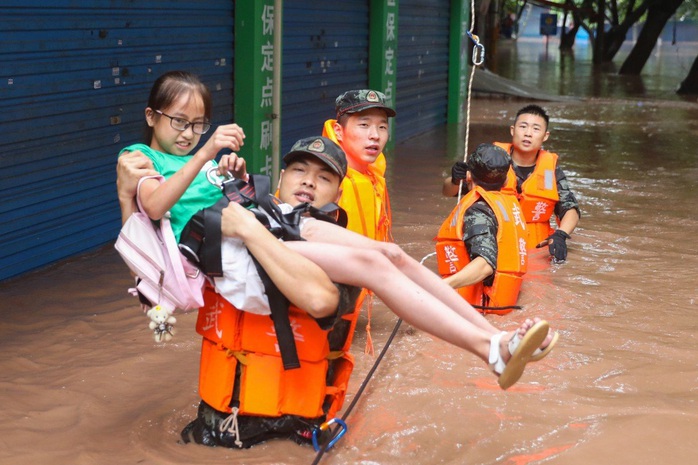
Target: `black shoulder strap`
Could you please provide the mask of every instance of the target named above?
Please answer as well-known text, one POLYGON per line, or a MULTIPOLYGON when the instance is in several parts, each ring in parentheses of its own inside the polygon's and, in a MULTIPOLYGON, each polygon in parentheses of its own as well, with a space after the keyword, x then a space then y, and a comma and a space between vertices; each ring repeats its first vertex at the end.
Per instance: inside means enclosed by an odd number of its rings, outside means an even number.
POLYGON ((202 269, 209 277, 219 277, 223 276, 222 269, 221 244, 222 239, 221 226, 221 212, 229 203, 228 198, 224 197, 212 206, 201 211, 203 215, 203 220, 204 232, 200 255, 202 269))
POLYGON ((330 222, 341 226, 346 227, 348 220, 346 212, 335 203, 331 203, 319 208, 313 207, 308 203, 303 203, 296 206, 288 213, 283 213, 278 205, 279 200, 271 194, 258 198, 260 208, 262 209, 280 225, 280 231, 273 230, 272 232, 278 237, 286 241, 293 241, 302 240, 300 232, 300 226, 301 220, 306 213, 319 220, 330 222))
POLYGON ((279 350, 282 360, 283 366, 285 370, 300 368, 300 364, 292 328, 290 323, 289 308, 290 302, 281 292, 273 282, 254 256, 250 254, 263 284, 268 298, 271 312, 271 317, 279 346, 279 350))
POLYGON ((311 216, 319 220, 330 222, 338 225, 346 229, 348 222, 348 216, 345 210, 340 207, 335 203, 330 203, 320 208, 316 208, 311 206, 308 207, 308 211, 311 216))
POLYGON ((227 180, 222 183, 221 188, 225 197, 231 202, 239 203, 246 208, 259 204, 260 198, 265 197, 271 192, 271 182, 269 176, 259 175, 250 175, 248 182, 238 179, 227 180))
MULTIPOLYGON (((251 175, 249 183, 236 178, 224 182, 221 186, 223 197, 216 204, 197 213, 192 220, 203 224, 202 239, 198 254, 201 268, 209 277, 222 277, 221 238, 221 211, 231 202, 237 203, 247 208, 258 204, 258 197, 268 197, 271 183, 269 177, 261 175, 251 175)), ((267 219, 261 215, 256 215, 261 222, 267 219)))

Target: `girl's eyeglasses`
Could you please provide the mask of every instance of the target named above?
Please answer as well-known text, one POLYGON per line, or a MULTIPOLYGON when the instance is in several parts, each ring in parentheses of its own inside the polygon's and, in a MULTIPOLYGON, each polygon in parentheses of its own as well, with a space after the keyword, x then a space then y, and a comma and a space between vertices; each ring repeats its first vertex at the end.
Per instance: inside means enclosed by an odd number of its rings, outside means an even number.
POLYGON ((173 129, 180 131, 184 131, 191 127, 192 127, 192 131, 196 134, 201 135, 205 134, 211 127, 211 124, 207 122, 199 122, 193 123, 185 119, 168 115, 163 112, 159 110, 155 110, 155 112, 170 119, 170 124, 173 129))

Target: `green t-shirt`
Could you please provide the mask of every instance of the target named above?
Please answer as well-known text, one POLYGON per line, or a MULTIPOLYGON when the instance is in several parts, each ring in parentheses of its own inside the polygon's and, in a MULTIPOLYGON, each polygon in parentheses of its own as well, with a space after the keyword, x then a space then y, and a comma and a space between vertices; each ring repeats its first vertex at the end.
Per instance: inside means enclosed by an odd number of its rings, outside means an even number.
MULTIPOLYGON (((170 221, 175 236, 178 242, 184 227, 194 214, 200 210, 214 205, 222 196, 222 191, 207 180, 206 172, 212 167, 217 166, 216 161, 207 162, 177 203, 170 210, 170 221)), ((123 149, 120 153, 127 152, 139 151, 152 160, 155 169, 167 179, 180 169, 191 159, 192 155, 184 156, 179 156, 163 153, 155 150, 144 144, 134 144, 123 149)))

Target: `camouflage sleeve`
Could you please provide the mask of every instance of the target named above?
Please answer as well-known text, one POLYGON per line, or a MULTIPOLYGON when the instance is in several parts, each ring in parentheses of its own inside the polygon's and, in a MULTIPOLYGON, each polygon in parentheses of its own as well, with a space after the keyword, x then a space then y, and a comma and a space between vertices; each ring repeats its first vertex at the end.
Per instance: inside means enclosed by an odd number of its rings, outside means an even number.
POLYGON ((557 218, 562 218, 568 210, 576 209, 581 218, 581 214, 578 203, 575 196, 571 190, 570 191, 569 183, 563 170, 557 167, 555 172, 559 197, 559 200, 555 206, 555 214, 557 218))
POLYGON ((479 200, 470 207, 466 212, 464 220, 464 241, 471 260, 479 256, 486 260, 493 269, 497 269, 497 261, 498 247, 496 238, 498 226, 494 213, 486 202, 479 200))

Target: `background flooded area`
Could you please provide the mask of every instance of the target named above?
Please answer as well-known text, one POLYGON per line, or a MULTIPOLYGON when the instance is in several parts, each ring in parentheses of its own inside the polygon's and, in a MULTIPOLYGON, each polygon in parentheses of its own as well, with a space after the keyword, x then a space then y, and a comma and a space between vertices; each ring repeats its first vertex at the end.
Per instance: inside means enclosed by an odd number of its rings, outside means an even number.
MULTIPOLYGON (((624 95, 620 99, 598 98, 576 102, 544 104, 551 115, 551 137, 546 147, 558 153, 582 208, 582 220, 570 243, 569 262, 550 266, 542 253, 534 255, 521 298, 522 310, 503 317, 488 316, 504 329, 513 329, 525 316, 545 317, 563 336, 556 350, 546 360, 530 365, 520 383, 505 392, 497 388, 495 377, 474 357, 403 324, 384 359, 348 419, 349 432, 320 462, 330 464, 560 464, 695 464, 698 460, 694 439, 698 433, 698 243, 695 239, 698 223, 692 209, 698 200, 697 178, 698 104, 677 100, 643 100, 624 95)), ((311 448, 275 440, 243 452, 178 444, 179 432, 196 413, 199 339, 194 331, 195 314, 179 315, 175 341, 165 344, 154 344, 145 318, 125 291, 132 283, 118 255, 110 247, 0 285, 0 464, 108 464, 310 464, 316 455, 311 448)), ((440 196, 440 184, 455 159, 462 158, 463 131, 445 127, 399 145, 389 167, 396 241, 418 260, 433 251, 432 238, 456 200, 440 196)), ((478 98, 472 104, 470 144, 509 138, 508 127, 517 109, 529 102, 478 98)), ((349 403, 375 358, 364 354, 366 317, 362 317, 353 349, 357 360, 349 403)), ((379 352, 397 320, 379 301, 374 308, 371 333, 379 352)))
MULTIPOLYGON (((490 317, 506 326, 529 314, 543 316, 562 332, 563 344, 549 359, 528 369, 523 383, 505 395, 492 388, 493 381, 479 365, 464 364, 438 344, 423 346, 416 342, 413 350, 392 352, 395 358, 417 353, 423 386, 440 386, 435 399, 431 387, 420 392, 420 399, 413 404, 414 415, 425 419, 404 447, 414 447, 421 435, 437 424, 438 434, 422 444, 420 454, 426 454, 426 444, 443 444, 414 463, 553 463, 557 464, 616 463, 696 463, 698 451, 691 440, 698 431, 698 345, 696 340, 698 245, 694 239, 698 223, 691 210, 698 197, 698 162, 691 147, 698 139, 698 108, 694 105, 641 104, 634 101, 548 104, 553 134, 548 146, 558 152, 584 213, 571 243, 568 263, 550 267, 541 255, 535 255, 521 298, 524 311, 501 318, 490 317)), ((395 171, 408 173, 409 181, 401 180, 397 203, 403 207, 394 223, 401 225, 396 235, 417 256, 430 251, 425 245, 433 235, 432 222, 444 217, 455 201, 433 195, 433 186, 419 178, 432 179, 421 163, 437 140, 415 140, 410 160, 401 159, 395 171)), ((471 142, 504 138, 501 125, 513 116, 522 103, 494 101, 476 101, 473 113, 477 121, 471 134, 471 142)), ((413 375, 401 373, 404 384, 395 383, 394 390, 414 390, 413 375)))
POLYGON ((495 60, 487 65, 488 69, 506 78, 529 85, 554 95, 585 97, 598 97, 657 99, 677 101, 682 100, 696 102, 696 96, 679 96, 674 92, 687 75, 696 57, 698 42, 670 41, 658 41, 639 76, 617 74, 633 45, 630 41, 623 44, 612 62, 596 65, 592 64, 592 47, 587 40, 576 40, 573 50, 562 52, 558 50, 559 42, 558 38, 550 38, 547 48, 540 38, 525 37, 517 40, 502 40, 497 43, 495 60))

